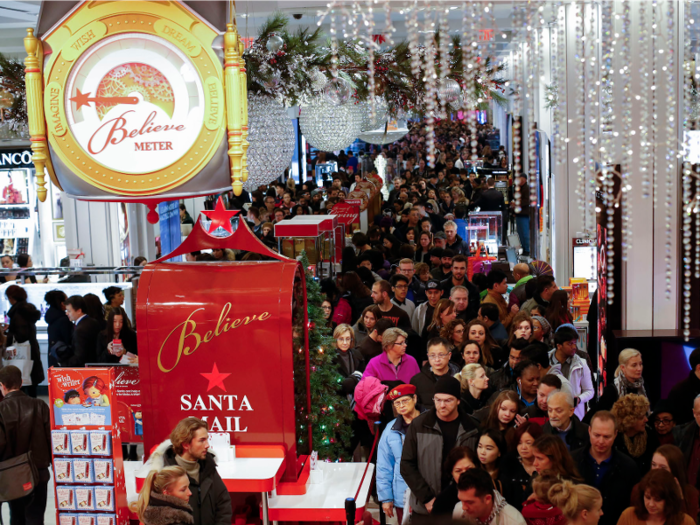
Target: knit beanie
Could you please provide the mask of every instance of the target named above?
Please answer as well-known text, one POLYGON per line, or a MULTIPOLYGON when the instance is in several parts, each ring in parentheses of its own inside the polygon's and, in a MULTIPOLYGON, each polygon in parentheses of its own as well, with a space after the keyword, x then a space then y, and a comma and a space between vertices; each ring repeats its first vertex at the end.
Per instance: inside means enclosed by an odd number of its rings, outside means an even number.
POLYGON ((449 375, 446 375, 441 377, 436 383, 435 387, 434 394, 443 394, 450 395, 456 398, 456 399, 460 399, 461 393, 461 389, 460 382, 455 378, 449 375))
POLYGON ((547 319, 541 316, 536 315, 531 317, 533 320, 537 320, 540 324, 542 328, 543 332, 545 336, 551 332, 551 326, 547 319))

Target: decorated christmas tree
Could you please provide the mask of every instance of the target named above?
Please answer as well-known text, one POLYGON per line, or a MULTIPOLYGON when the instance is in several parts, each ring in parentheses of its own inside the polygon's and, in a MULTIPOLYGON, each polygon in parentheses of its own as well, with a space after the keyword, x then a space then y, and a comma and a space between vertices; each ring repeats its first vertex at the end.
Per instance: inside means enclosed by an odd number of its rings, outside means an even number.
MULTIPOLYGON (((295 390, 296 394, 298 450, 300 454, 308 454, 312 451, 317 451, 320 460, 345 461, 352 459, 348 453, 351 436, 351 422, 353 417, 348 399, 340 393, 340 385, 342 377, 337 371, 334 360, 337 352, 331 329, 326 326, 321 307, 323 299, 319 285, 310 273, 306 271, 306 283, 309 327, 309 354, 311 405, 310 413, 306 411, 307 402, 305 385, 306 377, 306 363, 303 351, 295 351, 295 390), (312 429, 312 448, 308 442, 308 424, 312 429)), ((305 270, 309 263, 306 253, 302 252, 301 264, 305 270)), ((299 333, 294 343, 298 350, 304 346, 299 333)))

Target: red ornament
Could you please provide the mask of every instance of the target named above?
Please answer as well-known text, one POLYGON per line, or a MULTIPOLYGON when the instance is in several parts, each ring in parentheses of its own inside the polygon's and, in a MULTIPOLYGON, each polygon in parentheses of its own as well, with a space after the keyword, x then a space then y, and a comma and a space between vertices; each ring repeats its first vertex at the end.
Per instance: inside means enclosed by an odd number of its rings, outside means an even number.
POLYGON ((201 212, 210 219, 211 223, 208 232, 210 234, 215 231, 219 227, 221 227, 232 234, 233 231, 230 219, 239 212, 235 210, 229 211, 225 209, 222 198, 219 196, 215 210, 203 211, 201 212))

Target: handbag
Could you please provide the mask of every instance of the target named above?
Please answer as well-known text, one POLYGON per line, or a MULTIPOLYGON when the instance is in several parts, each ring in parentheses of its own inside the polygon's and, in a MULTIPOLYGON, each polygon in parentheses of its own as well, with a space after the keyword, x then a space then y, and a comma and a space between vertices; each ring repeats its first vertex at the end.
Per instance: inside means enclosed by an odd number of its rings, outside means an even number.
POLYGON ((72 347, 61 341, 58 341, 53 344, 49 350, 49 366, 60 366, 60 363, 64 361, 70 357, 72 353, 72 347))
POLYGON ((39 478, 38 472, 31 458, 31 451, 4 461, 0 462, 0 502, 9 502, 30 495, 33 491, 39 478))
POLYGON ((31 345, 28 341, 23 343, 16 343, 13 345, 6 348, 4 357, 2 360, 2 366, 8 366, 12 365, 20 369, 22 376, 22 386, 32 386, 31 374, 33 367, 33 361, 31 358, 31 345))

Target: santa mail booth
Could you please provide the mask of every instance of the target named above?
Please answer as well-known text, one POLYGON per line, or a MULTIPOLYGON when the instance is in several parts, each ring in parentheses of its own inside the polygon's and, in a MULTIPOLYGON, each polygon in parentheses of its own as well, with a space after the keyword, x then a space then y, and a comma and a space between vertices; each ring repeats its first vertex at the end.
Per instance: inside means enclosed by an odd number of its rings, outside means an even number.
POLYGON ((322 277, 332 277, 335 272, 334 263, 339 262, 340 258, 336 248, 337 237, 341 238, 341 254, 343 244, 341 232, 336 232, 338 225, 337 216, 300 216, 277 223, 274 227, 274 234, 277 238, 280 253, 293 259, 299 257, 302 251, 306 251, 310 265, 316 266, 316 276, 322 277))
POLYGON ((277 480, 296 481, 301 467, 298 460, 295 416, 300 407, 295 407, 295 400, 307 403, 308 370, 302 370, 302 380, 295 385, 294 340, 297 334, 296 353, 304 347, 306 302, 304 292, 304 280, 299 263, 292 260, 283 261, 173 263, 150 264, 142 271, 137 307, 145 450, 149 451, 168 437, 171 431, 182 418, 193 416, 206 420, 211 433, 228 434, 231 445, 236 445, 239 457, 244 445, 256 445, 265 457, 264 445, 283 448, 284 465, 277 480))

